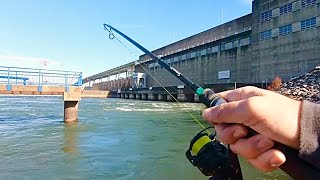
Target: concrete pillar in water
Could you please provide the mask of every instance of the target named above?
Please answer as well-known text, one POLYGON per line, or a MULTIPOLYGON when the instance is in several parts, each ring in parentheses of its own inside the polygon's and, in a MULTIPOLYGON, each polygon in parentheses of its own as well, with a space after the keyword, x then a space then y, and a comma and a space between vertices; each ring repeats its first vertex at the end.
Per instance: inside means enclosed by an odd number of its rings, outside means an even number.
POLYGON ((117 98, 121 98, 121 93, 117 93, 117 98))
POLYGON ((162 94, 158 94, 158 100, 160 101, 164 101, 164 98, 162 94))
POLYGON ((125 95, 125 99, 128 99, 129 98, 129 94, 126 93, 125 95))
POLYGON ((136 94, 136 98, 137 100, 141 100, 141 94, 136 94))
POLYGON ((125 97, 124 93, 121 93, 121 98, 124 98, 125 97))
POLYGON ((152 100, 151 101, 155 100, 155 98, 154 94, 148 94, 148 100, 152 100))
POLYGON ((199 97, 197 94, 194 94, 194 102, 200 102, 199 97))
POLYGON ((143 100, 147 100, 147 94, 141 94, 141 99, 143 100))
POLYGON ((78 105, 79 101, 64 101, 64 122, 66 123, 70 123, 78 121, 78 105))
POLYGON ((187 98, 185 94, 183 93, 179 93, 177 96, 177 100, 180 102, 184 102, 187 101, 187 98))
POLYGON ((174 101, 173 100, 172 96, 168 94, 167 97, 167 101, 172 102, 170 101, 174 101))
POLYGON ((79 102, 81 99, 81 90, 80 88, 72 90, 72 88, 71 87, 69 92, 64 92, 63 96, 64 104, 64 122, 66 123, 70 123, 78 121, 78 112, 79 102))
POLYGON ((135 97, 136 99, 135 94, 129 94, 129 99, 135 99, 135 97))

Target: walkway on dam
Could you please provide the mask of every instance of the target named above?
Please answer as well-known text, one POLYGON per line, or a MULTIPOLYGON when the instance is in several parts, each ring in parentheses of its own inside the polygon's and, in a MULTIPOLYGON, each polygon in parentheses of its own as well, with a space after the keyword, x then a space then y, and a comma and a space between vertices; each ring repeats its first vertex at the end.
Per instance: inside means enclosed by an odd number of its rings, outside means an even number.
POLYGON ((77 92, 81 93, 81 97, 108 97, 108 91, 97 91, 85 90, 82 86, 82 72, 68 71, 37 69, 30 68, 10 67, 0 66, 0 94, 28 95, 63 95, 64 92, 77 92))

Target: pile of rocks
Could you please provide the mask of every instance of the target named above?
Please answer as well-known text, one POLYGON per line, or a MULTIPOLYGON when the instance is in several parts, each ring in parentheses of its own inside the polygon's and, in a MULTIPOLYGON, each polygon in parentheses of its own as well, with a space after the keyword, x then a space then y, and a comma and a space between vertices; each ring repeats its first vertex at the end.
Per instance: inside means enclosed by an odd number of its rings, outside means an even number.
POLYGON ((317 66, 315 69, 307 73, 297 77, 291 79, 287 82, 282 84, 279 91, 278 92, 294 99, 301 100, 306 100, 320 104, 320 66, 317 66))

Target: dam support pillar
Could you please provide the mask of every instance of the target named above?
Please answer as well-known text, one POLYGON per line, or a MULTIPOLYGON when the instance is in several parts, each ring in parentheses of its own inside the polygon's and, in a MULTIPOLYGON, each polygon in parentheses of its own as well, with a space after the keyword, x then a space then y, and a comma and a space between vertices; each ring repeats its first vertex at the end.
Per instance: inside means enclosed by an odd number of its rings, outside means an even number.
POLYGON ((174 102, 175 100, 173 99, 176 98, 177 96, 176 94, 172 94, 170 95, 170 94, 167 94, 167 100, 168 102, 174 102), (174 96, 172 97, 172 96, 174 96), (173 97, 175 97, 173 98, 173 97))
POLYGON ((81 99, 81 92, 80 88, 67 92, 65 92, 63 93, 64 107, 64 122, 66 123, 70 123, 77 122, 78 120, 78 112, 79 102, 81 99))
POLYGON ((142 99, 141 94, 136 94, 136 98, 137 100, 141 100, 142 99))
POLYGON ((141 94, 141 99, 144 100, 148 100, 148 94, 141 94))
POLYGON ((161 101, 165 101, 166 100, 166 96, 162 94, 158 94, 158 100, 161 101))
POLYGON ((196 94, 194 94, 194 102, 200 102, 199 96, 196 94))
POLYGON ((180 92, 177 96, 177 100, 180 102, 184 102, 187 101, 187 98, 185 94, 181 93, 180 92))
POLYGON ((153 101, 157 101, 158 99, 158 94, 148 94, 148 100, 153 101))
POLYGON ((136 94, 129 94, 129 99, 136 99, 136 94))

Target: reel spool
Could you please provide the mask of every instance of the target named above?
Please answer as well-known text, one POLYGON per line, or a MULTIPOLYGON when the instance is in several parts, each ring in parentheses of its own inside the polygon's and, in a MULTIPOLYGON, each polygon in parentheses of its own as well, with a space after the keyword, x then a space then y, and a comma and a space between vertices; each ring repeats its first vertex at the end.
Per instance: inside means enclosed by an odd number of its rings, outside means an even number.
POLYGON ((204 175, 219 179, 230 179, 237 173, 238 169, 233 163, 232 154, 231 156, 230 150, 219 141, 215 138, 217 134, 209 134, 205 131, 214 127, 208 127, 197 134, 190 142, 189 148, 186 152, 186 156, 190 162, 200 170, 204 175))

